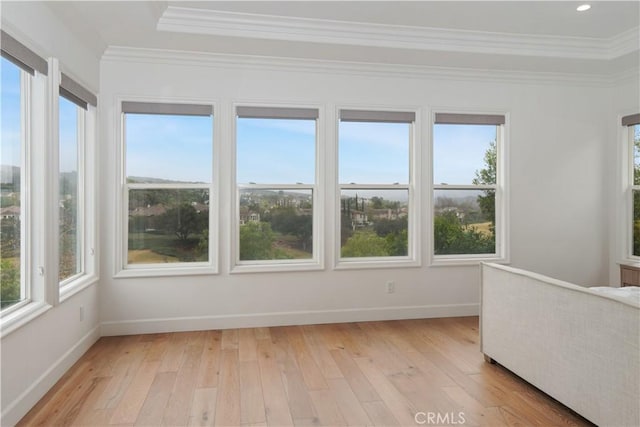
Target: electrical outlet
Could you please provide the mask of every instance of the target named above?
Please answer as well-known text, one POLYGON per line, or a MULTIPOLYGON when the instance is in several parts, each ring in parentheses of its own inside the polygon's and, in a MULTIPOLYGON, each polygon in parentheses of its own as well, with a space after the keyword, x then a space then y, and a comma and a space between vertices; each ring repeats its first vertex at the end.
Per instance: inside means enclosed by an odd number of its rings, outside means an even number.
POLYGON ((387 281, 386 284, 386 290, 388 294, 396 293, 395 292, 395 282, 393 281, 387 281))
POLYGON ((82 322, 84 319, 84 307, 82 306, 80 306, 79 309, 80 322, 82 322))

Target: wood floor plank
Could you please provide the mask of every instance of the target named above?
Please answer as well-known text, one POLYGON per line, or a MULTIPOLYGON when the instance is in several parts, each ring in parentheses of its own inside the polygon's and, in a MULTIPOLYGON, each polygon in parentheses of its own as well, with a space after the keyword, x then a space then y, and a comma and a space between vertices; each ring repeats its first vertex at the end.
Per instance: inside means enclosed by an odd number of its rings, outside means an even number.
POLYGON ((194 391, 193 402, 190 412, 188 426, 213 426, 215 419, 215 413, 217 397, 217 388, 199 388, 194 391))
POLYGON ((331 351, 331 354, 342 373, 360 402, 380 401, 380 397, 369 381, 352 358, 348 354, 346 350, 341 350, 337 349, 331 351))
MULTIPOLYGON (((252 361, 240 361, 239 369, 240 377, 240 420, 242 425, 254 425, 266 422, 263 391, 260 376, 260 371, 257 359, 252 361)), ((241 335, 240 345, 242 348, 242 337, 241 335)))
POLYGON ((156 360, 142 363, 131 383, 124 394, 123 397, 115 409, 109 424, 121 424, 134 423, 143 405, 147 395, 158 371, 160 364, 160 360, 156 360))
POLYGON ((342 416, 348 426, 361 426, 372 425, 372 422, 348 383, 344 378, 330 378, 328 381, 331 393, 335 400, 342 416))
MULTIPOLYGON (((202 340, 197 340, 185 346, 182 363, 178 371, 172 392, 163 416, 163 424, 174 426, 186 426, 188 422, 196 384, 203 351, 204 344, 202 340)), ((189 343, 189 337, 193 339, 194 335, 190 335, 187 340, 189 343)))
POLYGON ((172 393, 178 372, 158 372, 151 385, 149 391, 137 417, 135 424, 137 426, 157 426, 161 424, 164 412, 172 393))
POLYGON ((207 331, 204 340, 202 358, 198 375, 197 388, 213 388, 217 387, 218 381, 219 368, 221 345, 221 331, 207 331))
POLYGON ((590 423, 499 365, 485 363, 479 350, 478 317, 463 318, 423 319, 394 321, 182 332, 100 338, 25 416, 17 426, 69 425, 74 426, 232 426, 321 426, 350 425, 401 426, 416 425, 416 414, 447 416, 448 426, 455 422, 470 426, 508 426, 555 425, 589 427, 590 423))
MULTIPOLYGON (((215 417, 215 425, 220 426, 238 426, 241 424, 240 401, 240 385, 239 372, 238 349, 224 349, 221 351, 220 374, 217 395, 215 417)), ((224 332, 223 334, 223 343, 224 341, 224 332)))
POLYGON ((328 385, 311 352, 305 341, 301 328, 296 326, 287 328, 287 335, 290 346, 293 351, 298 365, 309 390, 313 390, 328 389, 328 385))
POLYGON ((368 415, 369 419, 372 421, 372 425, 384 427, 385 426, 399 426, 400 424, 387 407, 382 401, 370 401, 368 402, 361 402, 362 406, 368 415))
POLYGON ((268 426, 292 426, 293 422, 290 411, 286 393, 276 358, 276 354, 272 342, 268 340, 260 340, 258 343, 258 362, 260 370, 260 376, 263 388, 264 403, 267 422, 268 426))

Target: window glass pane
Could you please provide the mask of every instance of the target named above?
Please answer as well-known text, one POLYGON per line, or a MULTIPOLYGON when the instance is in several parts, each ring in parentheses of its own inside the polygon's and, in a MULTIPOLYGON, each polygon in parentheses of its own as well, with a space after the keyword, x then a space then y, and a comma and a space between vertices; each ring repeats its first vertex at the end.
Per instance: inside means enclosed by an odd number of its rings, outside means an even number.
POLYGON ((633 253, 634 256, 640 256, 640 190, 633 190, 633 253))
POLYGON ((21 152, 23 137, 21 127, 21 71, 17 66, 2 58, 0 65, 0 103, 0 116, 1 168, 0 175, 1 179, 0 232, 1 249, 0 254, 0 273, 1 279, 0 308, 6 308, 26 298, 24 287, 22 283, 21 268, 23 261, 21 251, 21 199, 21 181, 23 177, 21 152))
POLYGON ((350 258, 365 257, 385 257, 408 256, 408 190, 404 189, 396 190, 341 190, 341 256, 350 258))
POLYGON ((298 183, 313 184, 315 180, 315 154, 316 120, 258 119, 248 118, 237 118, 237 182, 241 184, 253 183, 266 184, 293 184, 298 183))
POLYGON ((339 182, 343 184, 355 183, 360 184, 407 184, 409 180, 409 148, 411 124, 404 123, 339 122, 339 182))
POLYGON ((490 254, 495 253, 495 190, 450 190, 434 190, 434 255, 471 254, 490 254))
POLYGON ((209 189, 130 189, 129 194, 128 247, 128 264, 170 263, 177 262, 208 262, 209 222, 209 189))
POLYGON ((282 260, 311 259, 313 255, 313 195, 312 190, 291 189, 285 190, 271 190, 243 189, 240 193, 240 209, 239 214, 240 234, 240 260, 282 260))
POLYGON ((633 139, 634 169, 634 180, 633 185, 640 185, 640 125, 634 125, 633 128, 633 139))
POLYGON ((126 114, 125 129, 126 153, 126 171, 127 181, 131 183, 149 183, 172 182, 209 183, 212 179, 212 117, 144 114, 126 114))
POLYGON ((438 124, 434 126, 433 145, 434 171, 434 185, 448 184, 453 185, 496 184, 496 150, 495 146, 497 127, 493 125, 454 125, 438 124))
POLYGON ((78 106, 65 98, 59 96, 59 233, 59 280, 62 281, 81 272, 81 237, 78 226, 80 209, 79 198, 78 167, 78 106))

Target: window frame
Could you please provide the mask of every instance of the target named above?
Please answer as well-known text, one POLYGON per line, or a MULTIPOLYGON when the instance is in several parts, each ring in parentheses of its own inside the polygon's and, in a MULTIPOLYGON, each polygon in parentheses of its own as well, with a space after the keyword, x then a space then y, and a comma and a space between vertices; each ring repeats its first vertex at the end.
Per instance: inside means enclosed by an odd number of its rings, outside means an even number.
POLYGON ((335 190, 334 207, 335 223, 334 270, 345 270, 418 267, 422 266, 421 251, 421 197, 419 184, 421 180, 421 138, 422 134, 421 125, 422 114, 420 107, 410 106, 404 107, 400 106, 342 105, 336 107, 335 124, 334 186, 335 190), (343 190, 406 190, 408 194, 407 206, 408 220, 408 237, 407 248, 408 254, 403 256, 367 257, 341 257, 341 196, 343 190), (392 117, 396 116, 396 123, 406 123, 410 125, 408 145, 408 184, 341 184, 340 179, 340 131, 341 115, 344 110, 351 120, 373 123, 385 123, 382 118, 386 114, 392 117), (413 115, 413 122, 402 121, 402 116, 413 115))
POLYGON ((55 237, 51 254, 50 266, 55 262, 55 269, 50 268, 50 271, 55 271, 55 277, 51 277, 51 288, 56 287, 56 291, 52 290, 53 298, 57 298, 54 304, 62 303, 75 294, 98 281, 98 271, 96 251, 97 233, 96 208, 96 168, 97 98, 63 72, 58 60, 50 58, 50 74, 56 77, 56 83, 52 90, 50 106, 52 118, 51 135, 55 143, 55 152, 49 164, 51 172, 51 201, 54 202, 50 225, 55 227, 51 234, 55 237), (80 271, 64 280, 59 280, 59 263, 60 259, 59 246, 59 187, 60 153, 59 126, 60 122, 59 97, 63 97, 76 105, 77 123, 76 127, 78 168, 78 200, 77 239, 79 241, 80 271), (72 89, 63 95, 67 87, 72 89))
MULTIPOLYGON (((232 191, 232 211, 230 216, 232 223, 230 241, 231 254, 230 259, 230 273, 254 273, 304 271, 314 271, 324 269, 324 240, 323 236, 324 224, 323 206, 324 194, 322 168, 324 164, 324 154, 321 148, 324 133, 323 129, 324 117, 323 107, 319 105, 305 104, 273 103, 268 104, 247 102, 237 102, 232 104, 232 137, 230 178, 232 191), (296 117, 287 118, 287 111, 295 114, 296 110, 317 110, 317 118, 315 118, 314 163, 314 183, 310 184, 255 183, 239 184, 237 180, 237 150, 238 122, 239 116, 238 111, 244 109, 252 109, 256 111, 266 111, 273 110, 279 112, 271 117, 267 117, 267 113, 255 118, 292 120, 296 117), (243 189, 270 190, 299 190, 312 191, 312 234, 313 250, 312 257, 308 259, 240 260, 240 194, 243 189)), ((301 120, 313 120, 310 118, 300 117, 301 120)))
MULTIPOLYGON (((429 231, 429 265, 434 267, 443 266, 455 266, 476 265, 482 262, 510 263, 509 232, 509 191, 508 144, 510 124, 509 113, 504 111, 485 111, 444 108, 434 108, 431 112, 431 120, 429 144, 429 190, 428 217, 430 222, 429 231), (435 142, 433 131, 437 123, 436 118, 439 114, 455 116, 485 116, 492 117, 499 116, 504 118, 504 124, 496 125, 496 185, 438 185, 434 183, 434 164, 435 160, 434 151, 435 142), (434 213, 435 199, 435 193, 438 189, 461 190, 476 190, 495 189, 495 254, 463 254, 435 255, 435 217, 434 213)), ((468 125, 478 125, 484 123, 468 123, 468 125)))
MULTIPOLYGON (((634 255, 633 251, 634 237, 634 192, 640 191, 640 185, 634 185, 635 163, 635 146, 634 142, 635 136, 635 126, 640 126, 640 123, 636 124, 627 124, 621 123, 622 131, 621 129, 623 148, 623 168, 622 168, 624 200, 624 209, 623 234, 624 249, 621 259, 633 262, 640 262, 640 255, 634 255)), ((623 122, 625 117, 635 116, 635 115, 622 117, 623 122)))
MULTIPOLYGON (((30 277, 32 259, 27 256, 32 246, 32 235, 29 231, 32 227, 30 213, 33 205, 30 200, 31 176, 31 146, 32 142, 30 124, 33 99, 32 94, 32 80, 37 77, 31 74, 10 60, 5 59, 19 70, 20 78, 20 153, 20 165, 21 169, 20 180, 20 293, 22 300, 0 311, 0 319, 8 318, 13 313, 17 312, 32 303, 32 287, 30 277)), ((5 325, 3 321, 3 330, 5 325)))
POLYGON ((216 118, 217 104, 211 100, 188 98, 158 98, 126 96, 116 98, 115 123, 119 131, 117 135, 117 154, 119 171, 116 175, 117 185, 116 215, 115 222, 115 258, 113 278, 150 277, 162 277, 218 274, 219 218, 219 154, 220 128, 217 124, 216 118), (138 110, 134 113, 177 116, 186 115, 167 112, 172 105, 210 108, 212 153, 210 182, 202 184, 183 184, 167 183, 161 184, 127 183, 126 157, 127 151, 125 111, 123 107, 124 103, 143 104, 141 108, 156 107, 155 111, 142 112, 138 110), (209 191, 209 214, 208 221, 209 229, 208 262, 192 262, 133 264, 128 264, 128 229, 129 207, 129 191, 139 189, 175 190, 184 189, 205 189, 209 191))

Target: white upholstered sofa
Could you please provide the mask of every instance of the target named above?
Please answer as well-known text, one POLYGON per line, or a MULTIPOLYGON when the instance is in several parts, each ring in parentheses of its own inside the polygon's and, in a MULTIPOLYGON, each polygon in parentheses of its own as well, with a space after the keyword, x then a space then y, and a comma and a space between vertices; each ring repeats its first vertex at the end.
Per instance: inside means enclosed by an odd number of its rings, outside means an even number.
POLYGON ((592 422, 601 426, 640 426, 640 301, 636 298, 626 299, 519 269, 493 264, 482 264, 481 269, 481 350, 484 354, 592 422))

